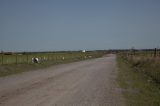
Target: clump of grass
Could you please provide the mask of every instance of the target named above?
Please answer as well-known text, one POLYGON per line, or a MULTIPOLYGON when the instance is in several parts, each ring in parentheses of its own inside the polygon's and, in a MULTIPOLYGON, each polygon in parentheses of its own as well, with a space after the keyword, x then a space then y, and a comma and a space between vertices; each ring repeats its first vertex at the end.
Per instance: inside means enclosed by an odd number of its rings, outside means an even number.
POLYGON ((131 66, 137 70, 137 71, 147 75, 149 77, 154 81, 157 83, 160 83, 160 60, 159 58, 149 57, 144 57, 138 56, 134 55, 136 56, 132 56, 132 58, 128 57, 127 61, 131 64, 131 66))
POLYGON ((160 106, 160 84, 155 81, 156 78, 158 80, 159 79, 155 76, 159 74, 157 73, 155 74, 160 68, 157 62, 154 60, 156 63, 153 62, 153 60, 144 59, 136 59, 132 57, 132 59, 125 56, 118 56, 117 59, 119 70, 119 74, 118 79, 119 85, 124 89, 123 92, 124 96, 125 94, 127 105, 130 106, 160 106), (153 70, 152 72, 148 72, 152 70, 153 70))

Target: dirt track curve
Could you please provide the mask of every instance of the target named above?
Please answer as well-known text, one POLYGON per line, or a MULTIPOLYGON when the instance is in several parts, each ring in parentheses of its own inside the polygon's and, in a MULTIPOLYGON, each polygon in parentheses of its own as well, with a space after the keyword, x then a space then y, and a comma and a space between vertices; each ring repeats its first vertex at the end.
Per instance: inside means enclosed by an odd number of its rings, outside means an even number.
POLYGON ((54 66, 49 68, 36 71, 32 71, 0 78, 0 106, 123 106, 125 105, 123 96, 122 96, 121 92, 118 88, 116 80, 117 75, 116 62, 116 55, 110 55, 105 57, 89 60, 71 63, 60 65, 54 66))

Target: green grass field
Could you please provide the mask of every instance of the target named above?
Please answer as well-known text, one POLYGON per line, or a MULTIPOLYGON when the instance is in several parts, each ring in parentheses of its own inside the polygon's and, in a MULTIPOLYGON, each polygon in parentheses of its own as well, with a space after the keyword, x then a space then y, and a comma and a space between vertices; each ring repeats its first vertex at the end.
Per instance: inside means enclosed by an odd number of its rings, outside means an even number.
POLYGON ((118 80, 120 87, 124 90, 122 90, 125 97, 126 97, 126 101, 128 106, 160 106, 160 61, 159 57, 154 57, 149 51, 148 55, 147 53, 143 54, 139 53, 134 55, 127 56, 129 55, 124 54, 124 53, 117 56, 117 60, 119 68, 119 73, 118 80))
POLYGON ((23 54, 19 53, 10 55, 6 55, 0 54, 0 64, 19 64, 28 63, 32 63, 32 58, 35 57, 39 58, 41 61, 42 62, 49 61, 53 60, 51 61, 67 60, 76 60, 89 58, 94 57, 101 55, 101 53, 97 52, 88 52, 84 53, 80 52, 54 52, 52 53, 27 53, 23 54))
POLYGON ((59 64, 71 62, 83 60, 95 58, 103 56, 106 53, 102 52, 99 52, 93 51, 91 52, 84 52, 86 53, 78 52, 62 52, 44 53, 28 53, 22 54, 4 55, 0 54, 0 77, 9 75, 17 73, 20 73, 25 71, 29 71, 37 69, 49 67, 49 66, 59 64), (32 58, 35 57, 36 57, 40 59, 40 63, 32 63, 32 58))

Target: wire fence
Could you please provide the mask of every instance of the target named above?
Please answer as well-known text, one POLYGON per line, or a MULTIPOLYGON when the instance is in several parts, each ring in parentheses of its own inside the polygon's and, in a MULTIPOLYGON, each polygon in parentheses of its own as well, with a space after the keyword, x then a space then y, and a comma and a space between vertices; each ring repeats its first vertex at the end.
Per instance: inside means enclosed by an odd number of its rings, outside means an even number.
POLYGON ((155 50, 155 51, 136 52, 132 53, 134 52, 128 52, 120 54, 120 55, 126 63, 130 65, 130 67, 136 70, 135 72, 139 72, 144 74, 145 75, 149 77, 153 80, 158 83, 160 83, 160 52, 155 50))
POLYGON ((8 54, 10 55, 6 54, 8 55, 4 54, 0 54, 0 63, 1 65, 10 64, 25 64, 23 63, 32 64, 33 62, 33 58, 38 58, 41 63, 43 62, 50 61, 56 61, 54 62, 58 61, 73 60, 80 60, 90 58, 97 57, 103 54, 99 53, 38 53, 36 54, 8 54))

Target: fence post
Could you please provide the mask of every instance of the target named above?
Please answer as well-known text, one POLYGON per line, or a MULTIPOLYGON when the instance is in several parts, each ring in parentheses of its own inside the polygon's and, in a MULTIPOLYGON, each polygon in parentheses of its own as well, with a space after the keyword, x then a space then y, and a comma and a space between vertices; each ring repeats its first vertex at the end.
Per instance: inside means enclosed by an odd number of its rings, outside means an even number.
POLYGON ((154 52, 154 57, 156 57, 157 53, 157 49, 155 47, 154 52))
POLYGON ((29 60, 28 62, 29 58, 28 53, 27 55, 27 62, 29 65, 29 60))
POLYGON ((18 63, 18 59, 17 58, 18 58, 16 53, 16 64, 18 63))
POLYGON ((49 53, 48 56, 47 61, 49 61, 49 53))
POLYGON ((159 52, 160 49, 158 47, 157 51, 157 55, 159 58, 160 54, 160 50, 159 52))
POLYGON ((160 49, 158 49, 159 55, 160 58, 160 49))
POLYGON ((3 64, 3 53, 2 55, 2 66, 3 64))

